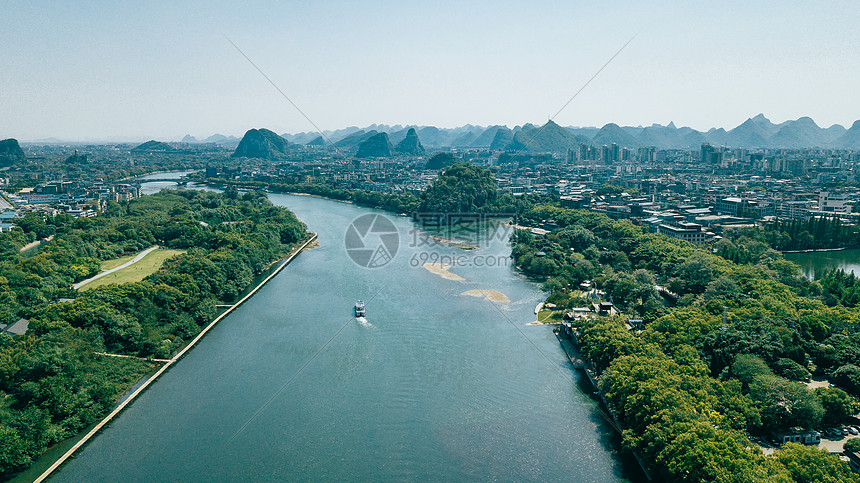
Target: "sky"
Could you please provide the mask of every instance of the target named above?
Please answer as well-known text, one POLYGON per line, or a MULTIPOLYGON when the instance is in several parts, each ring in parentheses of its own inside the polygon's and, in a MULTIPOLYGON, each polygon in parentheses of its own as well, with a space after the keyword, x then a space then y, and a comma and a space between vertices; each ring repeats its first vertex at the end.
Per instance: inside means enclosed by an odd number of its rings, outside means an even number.
POLYGON ((281 134, 316 130, 229 41, 234 42, 256 66, 322 130, 381 123, 439 126, 545 123, 550 117, 561 126, 674 124, 704 130, 714 127, 732 128, 761 112, 775 123, 810 115, 822 128, 837 123, 848 127, 860 117, 860 28, 860 1, 671 2, 485 1, 380 2, 296 1, 273 2, 167 1, 117 2, 0 0, 4 13, 0 20, 0 137, 25 141, 55 138, 72 141, 178 140, 187 133, 202 139, 215 133, 240 136, 248 129, 265 127, 281 134), (563 110, 559 111, 632 37, 631 41, 563 110))

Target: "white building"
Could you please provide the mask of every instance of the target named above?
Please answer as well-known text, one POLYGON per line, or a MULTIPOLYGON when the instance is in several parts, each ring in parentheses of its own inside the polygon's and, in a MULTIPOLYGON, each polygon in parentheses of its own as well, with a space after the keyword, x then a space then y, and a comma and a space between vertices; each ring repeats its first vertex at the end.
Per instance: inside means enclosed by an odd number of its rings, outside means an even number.
POLYGON ((851 206, 849 203, 849 196, 844 194, 839 195, 830 193, 826 191, 819 192, 819 211, 839 213, 851 213, 851 206))

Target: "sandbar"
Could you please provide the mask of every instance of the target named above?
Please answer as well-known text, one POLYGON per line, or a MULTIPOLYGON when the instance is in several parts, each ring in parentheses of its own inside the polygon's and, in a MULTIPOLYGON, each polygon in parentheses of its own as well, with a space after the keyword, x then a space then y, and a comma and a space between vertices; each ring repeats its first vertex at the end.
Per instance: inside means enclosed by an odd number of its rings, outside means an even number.
POLYGON ((448 280, 457 281, 464 281, 466 280, 462 277, 449 271, 451 267, 449 264, 439 263, 424 263, 423 266, 427 270, 448 280))
POLYGON ((470 290, 462 293, 461 295, 467 295, 477 297, 484 297, 488 300, 495 302, 506 304, 510 303, 510 299, 502 293, 494 290, 470 290))

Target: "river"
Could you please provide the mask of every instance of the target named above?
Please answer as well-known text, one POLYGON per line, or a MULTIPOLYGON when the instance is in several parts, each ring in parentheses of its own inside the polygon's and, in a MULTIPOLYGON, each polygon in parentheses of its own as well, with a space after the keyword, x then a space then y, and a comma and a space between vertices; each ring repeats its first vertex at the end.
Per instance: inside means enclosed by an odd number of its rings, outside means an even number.
MULTIPOLYGON (((188 171, 171 171, 159 173, 156 173, 135 178, 135 181, 141 181, 141 194, 147 195, 156 193, 164 189, 175 189, 178 185, 178 181, 185 176, 192 173, 197 172, 197 170, 192 170, 188 171), (165 180, 176 179, 177 181, 145 181, 148 179, 156 179, 165 180)), ((195 188, 199 185, 193 184, 188 188, 195 188)))
MULTIPOLYGON (((395 227, 399 241, 394 259, 378 268, 365 268, 353 262, 344 246, 346 229, 357 217, 381 212, 312 197, 272 194, 271 201, 294 211, 319 237, 320 246, 306 251, 247 302, 222 321, 200 343, 52 477, 52 481, 309 481, 328 480, 371 481, 617 481, 638 476, 614 455, 611 432, 595 411, 593 399, 578 388, 577 378, 549 326, 527 326, 545 294, 510 268, 509 247, 500 235, 470 251, 442 244, 417 234, 410 219, 383 214, 395 227), (435 257, 456 257, 462 263, 449 270, 463 279, 451 280, 422 267, 424 261, 444 261, 435 257), (509 304, 463 294, 470 290, 495 290, 509 299, 509 304), (357 298, 367 302, 367 320, 354 319, 352 309, 357 298)), ((463 234, 436 233, 446 238, 463 234)))
POLYGON ((804 275, 811 280, 815 280, 816 272, 820 276, 824 271, 836 268, 844 270, 849 273, 853 272, 855 275, 860 276, 860 249, 848 249, 846 250, 819 252, 789 253, 783 254, 786 259, 799 265, 804 275))

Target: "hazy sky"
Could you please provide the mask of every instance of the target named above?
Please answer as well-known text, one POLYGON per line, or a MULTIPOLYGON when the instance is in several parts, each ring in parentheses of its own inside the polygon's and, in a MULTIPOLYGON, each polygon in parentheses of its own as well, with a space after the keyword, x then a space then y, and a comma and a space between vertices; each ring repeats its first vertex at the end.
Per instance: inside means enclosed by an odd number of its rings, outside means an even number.
POLYGON ((113 138, 177 140, 187 133, 203 138, 215 133, 239 135, 251 127, 267 127, 279 133, 314 129, 225 39, 229 37, 323 130, 375 123, 441 126, 544 123, 634 34, 636 39, 554 120, 562 125, 644 124, 673 122, 703 130, 714 126, 731 128, 761 111, 775 123, 807 115, 824 127, 837 123, 848 126, 860 117, 860 2, 524 2, 451 2, 439 0, 428 2, 210 2, 56 2, 0 0, 4 13, 0 20, 0 138, 92 140, 113 138))

